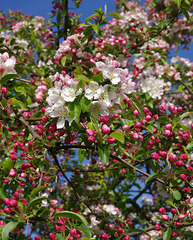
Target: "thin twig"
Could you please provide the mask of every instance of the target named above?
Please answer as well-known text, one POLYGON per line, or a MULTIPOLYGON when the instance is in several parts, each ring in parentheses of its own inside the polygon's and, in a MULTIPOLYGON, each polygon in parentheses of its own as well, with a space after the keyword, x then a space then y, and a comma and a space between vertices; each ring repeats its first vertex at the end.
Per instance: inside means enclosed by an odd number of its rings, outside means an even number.
POLYGON ((84 203, 86 207, 90 210, 91 213, 97 217, 96 213, 94 212, 93 211, 85 202, 81 197, 76 190, 74 185, 72 183, 68 178, 61 167, 54 152, 53 148, 50 148, 49 150, 54 159, 55 162, 63 176, 67 181, 69 185, 70 185, 78 199, 83 203, 84 203))
MULTIPOLYGON (((148 177, 151 175, 147 173, 142 170, 137 168, 134 166, 130 164, 126 161, 118 157, 111 154, 110 153, 110 157, 117 160, 122 163, 126 165, 136 171, 148 177)), ((164 184, 166 183, 162 180, 158 178, 153 179, 156 180, 156 181, 161 183, 164 184)))

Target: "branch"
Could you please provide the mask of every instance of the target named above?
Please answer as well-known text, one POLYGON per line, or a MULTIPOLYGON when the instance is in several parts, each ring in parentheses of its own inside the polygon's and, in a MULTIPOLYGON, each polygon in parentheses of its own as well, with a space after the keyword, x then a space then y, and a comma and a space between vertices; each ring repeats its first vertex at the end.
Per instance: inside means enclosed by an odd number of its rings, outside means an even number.
POLYGON ((95 212, 93 212, 93 211, 85 202, 78 193, 75 188, 71 181, 70 181, 64 172, 60 165, 54 152, 53 148, 50 148, 49 150, 54 159, 55 162, 63 176, 67 181, 69 185, 70 185, 74 192, 76 196, 81 202, 85 204, 85 205, 90 211, 93 215, 97 216, 95 212))
MULTIPOLYGON (((142 234, 143 233, 138 232, 134 232, 126 234, 132 237, 134 236, 138 236, 142 234)), ((151 227, 150 227, 143 229, 145 232, 149 232, 150 231, 155 230, 155 227, 153 226, 151 227)), ((193 224, 193 222, 189 222, 191 223, 182 223, 181 227, 182 226, 186 226, 184 227, 188 226, 192 226, 193 224)), ((163 225, 165 226, 161 226, 167 228, 169 227, 167 225, 163 225)))
POLYGON ((67 37, 68 31, 68 0, 65 0, 65 10, 66 12, 64 26, 64 33, 65 37, 64 35, 64 41, 67 37))
MULTIPOLYGON (((130 164, 124 160, 118 157, 114 156, 111 154, 110 153, 110 157, 117 160, 122 163, 136 171, 148 177, 151 175, 147 173, 140 169, 139 169, 136 167, 130 164)), ((66 150, 70 148, 74 148, 89 149, 96 149, 92 146, 78 145, 69 144, 71 145, 69 145, 57 146, 57 149, 64 149, 66 150)), ((163 184, 164 184, 166 183, 162 180, 158 178, 153 179, 163 184)))
POLYGON ((14 112, 19 121, 26 127, 27 127, 27 128, 34 138, 35 139, 36 139, 41 142, 43 142, 42 138, 37 134, 34 130, 25 120, 22 116, 23 115, 18 114, 18 113, 15 109, 14 112))
MULTIPOLYGON (((142 170, 137 168, 134 166, 130 164, 124 160, 118 157, 114 156, 111 154, 110 153, 110 157, 117 160, 122 163, 126 165, 136 171, 148 177, 151 175, 147 173, 142 170)), ((156 180, 156 181, 161 183, 164 184, 166 183, 162 180, 158 178, 153 179, 156 180)))

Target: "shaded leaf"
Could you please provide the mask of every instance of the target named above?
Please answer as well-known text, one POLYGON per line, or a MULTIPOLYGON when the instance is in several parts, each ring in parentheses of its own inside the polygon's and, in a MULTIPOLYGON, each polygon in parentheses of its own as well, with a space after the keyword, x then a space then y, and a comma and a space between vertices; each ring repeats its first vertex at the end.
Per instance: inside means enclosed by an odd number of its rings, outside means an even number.
POLYGON ((79 227, 81 226, 77 227, 77 229, 82 231, 87 237, 91 238, 92 237, 92 233, 91 232, 88 228, 84 227, 79 227))
POLYGON ((129 94, 127 95, 133 104, 136 109, 142 118, 142 111, 141 104, 137 98, 133 95, 131 94, 129 94))
POLYGON ((150 235, 145 231, 141 229, 132 229, 134 230, 130 230, 130 232, 138 232, 149 236, 150 238, 150 235))
POLYGON ((145 185, 146 184, 153 179, 160 176, 160 173, 154 173, 150 175, 150 177, 149 175, 145 181, 145 185))
POLYGON ((7 223, 3 229, 2 234, 2 240, 8 240, 9 238, 9 232, 13 230, 18 224, 20 222, 11 222, 13 221, 9 222, 8 225, 7 223))
POLYGON ((77 122, 79 122, 80 115, 81 111, 81 107, 80 103, 76 98, 74 102, 70 102, 68 106, 69 106, 69 110, 71 118, 77 122))
POLYGON ((2 85, 10 80, 14 78, 18 78, 18 75, 16 74, 7 74, 0 79, 0 84, 2 85))
POLYGON ((163 240, 170 240, 171 236, 171 228, 168 228, 163 234, 163 240))
POLYGON ((6 198, 6 194, 3 189, 4 188, 0 188, 0 199, 4 200, 6 198))
POLYGON ((81 104, 81 108, 84 114, 90 107, 92 102, 93 101, 88 99, 84 96, 83 96, 80 103, 81 104))
POLYGON ((45 186, 39 186, 35 188, 34 188, 31 193, 30 195, 32 199, 34 197, 38 194, 36 193, 38 193, 42 191, 43 190, 47 189, 49 187, 45 186))
POLYGON ((173 196, 176 200, 180 200, 181 198, 181 193, 176 189, 171 189, 172 194, 173 196))
POLYGON ((32 201, 31 200, 27 206, 26 211, 27 213, 30 209, 30 208, 34 206, 34 205, 38 205, 37 204, 42 202, 44 200, 49 198, 45 196, 41 196, 39 197, 34 198, 32 201))
POLYGON ((82 216, 76 213, 69 211, 63 211, 59 213, 57 213, 53 216, 56 217, 65 217, 73 219, 81 222, 86 226, 88 225, 87 220, 82 216))

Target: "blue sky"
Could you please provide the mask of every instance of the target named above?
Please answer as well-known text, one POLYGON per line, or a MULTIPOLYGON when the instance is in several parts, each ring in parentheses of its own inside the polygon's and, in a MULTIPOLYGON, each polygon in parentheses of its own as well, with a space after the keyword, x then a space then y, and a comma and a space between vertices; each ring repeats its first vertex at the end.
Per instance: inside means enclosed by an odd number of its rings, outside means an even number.
MULTIPOLYGON (((51 5, 52 0, 4 0, 0 0, 0 7, 4 12, 6 9, 10 9, 14 11, 16 10, 20 10, 24 13, 27 14, 31 14, 34 16, 42 16, 46 18, 50 18, 49 17, 48 13, 51 12, 52 8, 52 3, 51 5)), ((77 10, 71 0, 69 0, 69 3, 70 11, 73 11, 78 14, 82 14, 81 18, 80 19, 82 22, 86 18, 94 13, 94 9, 99 9, 101 6, 103 10, 106 3, 107 5, 107 13, 113 12, 115 9, 114 0, 85 0, 80 4, 80 8, 78 9, 77 10)), ((189 58, 193 63, 193 53, 193 43, 189 51, 185 50, 186 51, 179 51, 179 56, 182 57, 189 58)))
MULTIPOLYGON (((16 10, 20 10, 24 13, 27 14, 31 14, 35 16, 42 16, 46 18, 50 18, 49 17, 48 13, 52 10, 52 3, 51 5, 52 0, 17 0, 19 1, 11 0, 1 0, 0 7, 3 10, 10 9, 14 11, 16 10)), ((69 0, 69 3, 70 11, 74 11, 78 14, 83 14, 81 18, 82 18, 82 21, 87 17, 93 14, 94 13, 94 9, 99 9, 101 6, 103 10, 106 3, 107 5, 107 9, 108 13, 114 11, 115 9, 114 0, 85 0, 80 4, 80 8, 78 9, 77 10, 71 0, 69 0)))

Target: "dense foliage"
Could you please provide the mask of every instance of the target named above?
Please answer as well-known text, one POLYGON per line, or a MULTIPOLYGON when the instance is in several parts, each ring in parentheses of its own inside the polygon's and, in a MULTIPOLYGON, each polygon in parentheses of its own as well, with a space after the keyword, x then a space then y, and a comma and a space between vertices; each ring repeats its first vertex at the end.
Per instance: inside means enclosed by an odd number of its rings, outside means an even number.
MULTIPOLYGON (((87 18, 84 23, 79 23, 79 16, 68 10, 68 0, 54 0, 49 22, 43 18, 25 15, 19 11, 0 12, 0 204, 0 240, 15 239, 52 239, 61 240, 118 239, 122 240, 137 239, 176 239, 180 240, 193 239, 193 112, 192 108, 193 92, 193 62, 178 55, 178 48, 188 49, 191 43, 193 30, 193 2, 189 0, 162 1, 148 0, 143 5, 134 1, 119 0, 114 1, 117 11, 108 14, 107 5, 93 11, 93 15, 87 18)), ((81 1, 74 0, 74 4, 78 8, 81 1)))

